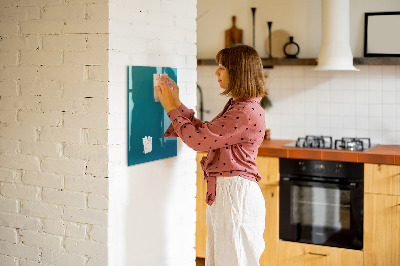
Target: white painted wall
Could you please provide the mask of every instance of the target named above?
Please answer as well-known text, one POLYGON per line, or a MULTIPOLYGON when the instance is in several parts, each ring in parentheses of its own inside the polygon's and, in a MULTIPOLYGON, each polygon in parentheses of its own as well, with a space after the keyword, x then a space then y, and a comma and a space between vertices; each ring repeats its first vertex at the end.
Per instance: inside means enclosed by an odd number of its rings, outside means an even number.
POLYGON ((279 139, 294 139, 300 136, 311 135, 331 135, 335 138, 348 137, 370 137, 372 142, 376 144, 400 144, 400 66, 369 66, 359 65, 360 72, 340 71, 318 72, 312 70, 312 67, 277 67, 272 70, 268 71, 270 82, 270 96, 273 106, 266 114, 267 126, 271 128, 271 137, 279 139))
MULTIPOLYGON (((357 66, 361 72, 332 71, 328 72, 314 72, 311 66, 279 66, 264 70, 273 107, 266 112, 266 122, 271 131, 272 139, 292 139, 309 134, 320 134, 331 135, 335 138, 348 137, 371 137, 372 142, 383 144, 400 144, 400 66, 357 66)), ((320 45, 320 1, 271 1, 237 1, 221 2, 201 1, 198 6, 198 58, 214 58, 217 51, 223 47, 224 43, 223 31, 230 27, 230 18, 234 13, 238 18, 238 27, 247 30, 246 43, 251 45, 251 6, 257 6, 256 16, 264 12, 266 19, 274 21, 274 25, 282 25, 282 29, 292 32, 302 49, 299 57, 317 57, 320 45), (247 18, 247 24, 240 25, 240 17, 247 18), (214 26, 211 28, 211 20, 214 26)), ((351 16, 350 25, 351 46, 355 57, 363 57, 364 12, 392 11, 400 10, 400 2, 391 0, 379 1, 350 0, 351 16)), ((211 112, 205 115, 205 120, 211 120, 223 107, 227 99, 219 95, 220 89, 214 75, 216 66, 199 66, 198 71, 198 83, 204 91, 204 109, 211 112)), ((266 56, 263 44, 268 34, 257 41, 256 33, 256 48, 262 56, 266 56)), ((268 28, 262 20, 262 27, 268 28)))
POLYGON ((108 140, 110 153, 109 158, 110 191, 109 240, 109 265, 174 265, 195 265, 195 220, 196 168, 195 153, 178 140, 178 156, 171 158, 127 167, 127 65, 176 67, 178 71, 178 82, 182 101, 189 107, 193 108, 196 104, 196 17, 197 13, 196 0, 163 0, 139 1, 109 0, 110 9, 109 96, 109 131, 108 140))
MULTIPOLYGON (((214 58, 217 51, 223 48, 225 43, 224 38, 224 31, 231 27, 231 17, 236 14, 237 20, 237 27, 243 30, 243 41, 245 44, 252 45, 252 16, 251 7, 256 7, 256 45, 255 47, 262 57, 267 57, 266 51, 268 35, 268 30, 267 21, 273 21, 272 31, 282 30, 286 31, 289 35, 294 36, 294 40, 300 45, 300 51, 299 58, 315 58, 318 56, 321 40, 321 0, 304 0, 300 1, 284 0, 251 0, 247 1, 233 0, 222 0, 218 1, 210 0, 199 1, 198 8, 198 58, 214 58)), ((364 27, 364 12, 400 11, 400 2, 397 0, 384 0, 380 1, 370 0, 350 0, 350 39, 352 51, 355 57, 363 57, 364 27)))
POLYGON ((232 0, 234 1, 226 0, 217 1, 209 0, 199 1, 198 10, 198 58, 215 58, 216 52, 224 47, 225 41, 224 32, 232 26, 231 16, 236 15, 236 26, 243 30, 243 44, 252 45, 252 13, 251 8, 256 6, 255 21, 255 47, 262 57, 267 57, 266 51, 268 31, 267 21, 273 21, 272 31, 283 30, 294 36, 295 41, 301 46, 301 57, 312 57, 319 48, 320 36, 320 24, 315 22, 320 21, 321 0, 305 0, 301 1, 281 0, 252 0, 248 1, 232 0))
POLYGON ((108 66, 108 8, 104 1, 75 1, 68 3, 61 1, 0 1, 0 191, 0 265, 107 265, 108 182, 107 115, 108 109, 107 88, 108 66))

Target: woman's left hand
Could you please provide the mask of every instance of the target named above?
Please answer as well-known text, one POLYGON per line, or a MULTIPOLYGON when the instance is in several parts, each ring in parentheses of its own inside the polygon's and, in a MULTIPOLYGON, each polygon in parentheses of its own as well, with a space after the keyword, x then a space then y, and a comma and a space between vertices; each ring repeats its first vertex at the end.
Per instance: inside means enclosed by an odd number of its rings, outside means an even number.
POLYGON ((154 87, 158 95, 160 102, 167 113, 171 110, 173 109, 177 109, 174 104, 174 101, 171 89, 171 86, 169 86, 164 82, 166 81, 160 81, 159 85, 158 87, 154 87))

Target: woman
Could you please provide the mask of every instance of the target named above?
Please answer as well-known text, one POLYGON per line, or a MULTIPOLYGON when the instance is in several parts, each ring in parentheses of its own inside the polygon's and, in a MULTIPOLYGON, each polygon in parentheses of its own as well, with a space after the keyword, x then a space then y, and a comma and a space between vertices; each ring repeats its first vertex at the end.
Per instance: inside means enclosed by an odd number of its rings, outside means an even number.
POLYGON ((165 134, 166 137, 179 136, 186 145, 197 151, 208 151, 207 157, 203 157, 201 163, 207 183, 207 190, 206 201, 208 205, 206 213, 207 231, 206 265, 229 266, 259 265, 259 259, 265 247, 263 236, 265 221, 265 201, 257 183, 261 178, 258 172, 255 161, 259 147, 263 140, 265 132, 265 124, 264 111, 259 104, 261 99, 266 93, 262 63, 258 53, 251 47, 244 45, 239 45, 219 51, 216 57, 216 61, 219 65, 215 73, 218 78, 219 85, 223 90, 222 95, 226 95, 231 97, 220 114, 215 117, 211 122, 203 122, 198 119, 194 118, 194 111, 189 109, 180 102, 178 95, 178 86, 170 79, 165 79, 156 89, 161 103, 170 118, 172 124, 165 134))

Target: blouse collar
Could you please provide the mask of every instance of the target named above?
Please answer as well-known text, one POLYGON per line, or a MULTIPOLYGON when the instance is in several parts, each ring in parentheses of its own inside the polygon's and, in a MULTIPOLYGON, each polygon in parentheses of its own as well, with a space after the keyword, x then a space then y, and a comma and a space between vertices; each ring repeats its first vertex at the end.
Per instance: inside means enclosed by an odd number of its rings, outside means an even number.
POLYGON ((236 99, 230 98, 229 101, 231 104, 234 104, 242 102, 253 102, 260 103, 260 102, 262 98, 263 97, 255 97, 253 98, 240 98, 236 99))

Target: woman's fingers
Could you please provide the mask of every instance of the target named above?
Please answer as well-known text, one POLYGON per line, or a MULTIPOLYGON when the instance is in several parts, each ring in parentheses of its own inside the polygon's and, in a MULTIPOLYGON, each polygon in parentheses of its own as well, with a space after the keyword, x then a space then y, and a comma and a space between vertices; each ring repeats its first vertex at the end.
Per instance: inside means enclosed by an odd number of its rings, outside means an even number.
POLYGON ((161 82, 160 81, 159 86, 164 94, 165 93, 171 94, 171 87, 166 84, 167 83, 161 82))
POLYGON ((172 97, 171 94, 172 94, 170 88, 162 84, 158 84, 160 85, 158 87, 154 87, 160 99, 161 98, 168 98, 172 97))
POLYGON ((173 94, 175 98, 179 98, 179 88, 176 84, 175 81, 168 77, 162 77, 162 82, 160 82, 160 84, 164 84, 165 86, 171 88, 169 89, 173 90, 172 94, 173 94))
POLYGON ((167 77, 162 77, 162 81, 168 86, 172 88, 173 88, 177 85, 175 83, 171 78, 167 77))
POLYGON ((175 89, 179 89, 179 88, 174 80, 168 77, 167 77, 170 82, 172 87, 175 89))
POLYGON ((170 79, 172 78, 166 77, 166 80, 170 82, 171 86, 176 85, 174 81, 175 80, 170 79))
POLYGON ((168 89, 165 84, 160 83, 159 86, 160 89, 163 94, 166 93, 167 89, 168 89))
POLYGON ((159 84, 159 86, 163 89, 164 89, 168 86, 167 85, 164 81, 163 79, 159 84))
POLYGON ((172 79, 168 77, 162 77, 165 79, 162 81, 167 82, 169 82, 169 85, 172 90, 172 92, 171 92, 175 106, 179 107, 181 104, 179 97, 179 88, 173 79, 172 79))
POLYGON ((160 102, 164 109, 168 112, 172 109, 174 109, 176 108, 173 102, 170 88, 162 84, 158 84, 161 86, 155 87, 154 87, 159 97, 160 102))

